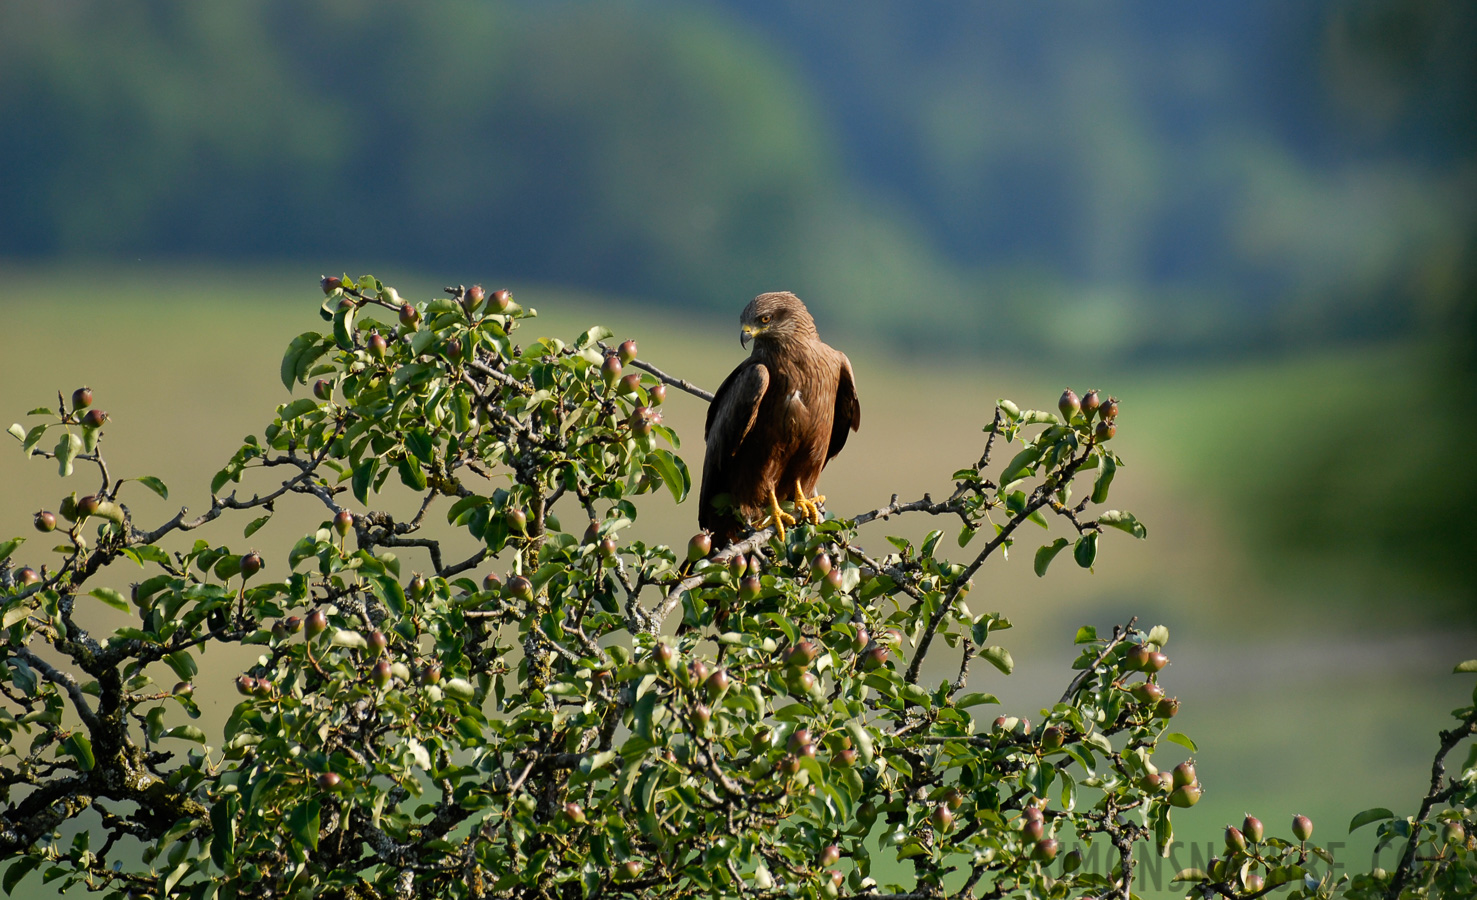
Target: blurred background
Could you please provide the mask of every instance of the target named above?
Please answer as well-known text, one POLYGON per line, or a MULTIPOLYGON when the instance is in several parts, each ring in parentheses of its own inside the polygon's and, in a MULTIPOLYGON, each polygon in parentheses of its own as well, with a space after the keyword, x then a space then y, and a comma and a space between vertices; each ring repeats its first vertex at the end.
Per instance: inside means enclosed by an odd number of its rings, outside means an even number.
MULTIPOLYGON (((1044 581, 1029 573, 1030 540, 969 599, 1017 622, 1004 637, 1022 668, 1011 678, 980 676, 1017 713, 1050 702, 1065 684, 1074 626, 1141 618, 1170 625, 1183 730, 1198 739, 1206 802, 1178 816, 1181 837, 1206 843, 1249 808, 1275 826, 1304 811, 1329 841, 1365 806, 1412 810, 1444 717, 1471 688, 1444 673, 1474 652, 1473 377, 1477 362, 1477 7, 1455 0, 935 3, 745 0, 670 2, 86 2, 0 5, 0 308, 7 319, 0 382, 11 418, 86 381, 114 417, 109 452, 125 471, 163 475, 184 502, 204 505, 209 476, 285 397, 275 371, 287 339, 317 326, 318 274, 372 272, 419 300, 454 282, 506 287, 543 314, 532 330, 569 337, 596 321, 641 341, 643 357, 712 388, 741 357, 734 326, 741 305, 761 290, 794 289, 857 366, 865 425, 822 482, 839 515, 949 487, 947 473, 973 460, 996 397, 1049 409, 1064 386, 1105 389, 1122 401, 1115 500, 1149 525, 1147 543, 1109 537, 1093 574, 1062 560, 1044 581)), ((0 532, 25 533, 30 513, 64 491, 43 463, 0 455, 0 532)), ((655 497, 642 524, 663 541, 685 540, 695 513, 655 497)), ((688 465, 701 468, 701 403, 673 396, 668 416, 685 433, 688 465)), ((1367 867, 1370 847, 1356 836, 1339 860, 1367 867)), ((286 547, 293 528, 274 524, 255 540, 286 547)), ((887 530, 921 535, 927 524, 892 523, 887 530)))

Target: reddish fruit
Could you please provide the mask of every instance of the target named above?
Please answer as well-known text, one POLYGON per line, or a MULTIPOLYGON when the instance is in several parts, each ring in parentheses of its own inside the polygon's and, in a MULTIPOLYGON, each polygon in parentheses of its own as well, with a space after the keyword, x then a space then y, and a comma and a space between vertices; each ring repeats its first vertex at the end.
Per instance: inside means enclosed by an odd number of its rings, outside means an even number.
POLYGON ((54 531, 56 527, 56 517, 51 511, 41 510, 36 513, 33 519, 34 527, 39 531, 44 533, 54 531))
POLYGON ((687 561, 693 562, 706 557, 712 551, 712 536, 705 531, 693 536, 689 542, 687 552, 687 561))
POLYGON ((843 588, 843 574, 841 569, 834 568, 825 574, 821 584, 822 594, 828 597, 841 592, 843 588))
POLYGON ((1459 846, 1464 844, 1466 840, 1466 835, 1464 827, 1461 822, 1447 822, 1443 829, 1443 840, 1447 845, 1454 846, 1459 846))
POLYGON ((314 609, 307 617, 305 621, 305 633, 310 638, 315 637, 323 632, 327 626, 327 622, 326 613, 320 609, 314 609))
POLYGON ((670 670, 675 670, 677 663, 677 655, 675 649, 665 643, 658 643, 653 647, 652 656, 656 663, 661 667, 670 670))
POLYGON ((1141 703, 1156 704, 1165 696, 1163 690, 1158 684, 1151 682, 1141 682, 1133 686, 1130 691, 1133 697, 1141 703))
POLYGON ((339 787, 342 782, 342 777, 335 772, 330 771, 322 773, 318 776, 317 783, 320 788, 326 790, 333 790, 339 787))
POLYGON ((811 642, 807 640, 802 640, 789 649, 785 657, 785 664, 793 668, 802 669, 808 667, 817 657, 819 652, 817 647, 811 642))
POLYGON ((335 290, 342 288, 342 278, 335 276, 322 276, 320 280, 320 285, 325 295, 331 295, 335 290))
POLYGON ((255 691, 256 679, 248 675, 241 675, 235 681, 237 692, 244 696, 251 696, 255 691))
POLYGON ((1046 862, 1050 862, 1055 859, 1059 851, 1060 844, 1056 839, 1048 838, 1037 842, 1033 852, 1033 857, 1039 861, 1046 862))
POLYGON ((1256 818, 1248 814, 1244 819, 1241 830, 1246 839, 1254 843, 1260 842, 1263 838, 1264 830, 1262 823, 1256 818))
POLYGON ((601 373, 607 385, 614 385, 620 377, 623 369, 620 359, 616 355, 606 356, 601 367, 601 373))
POLYGON ((84 517, 95 515, 98 511, 100 507, 101 499, 94 495, 88 495, 81 498, 76 504, 78 512, 84 517))
POLYGON ((1099 410, 1100 417, 1104 420, 1109 420, 1114 418, 1118 413, 1118 403, 1116 398, 1110 397, 1107 401, 1103 403, 1099 410))
POLYGON ((416 574, 411 580, 409 584, 410 591, 412 598, 420 598, 424 593, 428 584, 422 575, 416 574))
POLYGON ((185 681, 180 681, 174 687, 171 693, 175 696, 187 697, 192 695, 194 691, 194 686, 191 682, 185 681))
POLYGON ((654 424, 660 418, 649 407, 641 406, 634 409, 628 421, 633 433, 639 437, 646 437, 651 434, 654 424))
POLYGON ((392 675, 391 664, 386 660, 382 659, 374 665, 371 671, 371 679, 375 685, 382 688, 389 684, 392 675))
POLYGON ((786 753, 778 763, 778 767, 784 774, 792 776, 799 773, 800 767, 800 762, 798 758, 792 754, 786 753))
POLYGON ((661 383, 652 386, 647 389, 647 393, 651 406, 657 406, 663 404, 666 396, 666 386, 661 383))
POLYGON ((388 638, 382 631, 374 630, 368 635, 368 642, 371 648, 377 652, 382 652, 388 648, 388 638))
POLYGON ((748 575, 741 579, 739 589, 739 599, 749 602, 759 598, 762 592, 762 585, 759 578, 752 575, 748 575))
POLYGON ((263 562, 262 558, 258 553, 253 552, 247 554, 240 559, 240 573, 243 579, 249 579, 261 570, 263 566, 263 562))
POLYGON ((627 396, 635 395, 641 387, 641 376, 637 372, 623 376, 620 380, 617 391, 618 395, 627 396))
POLYGON ((1078 396, 1069 388, 1064 391, 1059 400, 1058 407, 1064 420, 1068 422, 1080 411, 1081 405, 1078 396))
POLYGON ((514 575, 507 580, 506 589, 511 596, 524 601, 531 601, 534 596, 532 584, 526 577, 519 575, 514 575))
POLYGON ((808 671, 800 672, 792 686, 796 693, 805 694, 809 694, 815 687, 817 683, 817 679, 815 675, 808 671))
POLYGON ((620 870, 626 880, 634 880, 640 877, 644 868, 643 864, 637 860, 627 860, 622 865, 620 870))
POLYGON ((855 766, 858 755, 856 750, 850 749, 844 749, 833 755, 833 763, 844 768, 849 768, 855 766))
POLYGON ((1157 777, 1159 781, 1161 789, 1168 792, 1174 788, 1172 772, 1159 772, 1157 777))
POLYGON ((1225 830, 1225 844, 1228 855, 1246 850, 1246 839, 1242 832, 1234 826, 1228 826, 1225 830))
POLYGON ((1101 405, 1101 401, 1097 390, 1091 390, 1081 397, 1080 406, 1082 412, 1086 417, 1090 421, 1101 405))
POLYGON ((345 536, 353 526, 354 520, 353 514, 346 510, 340 510, 336 515, 333 521, 333 529, 341 536, 345 536))
POLYGON ((1155 773, 1147 773, 1140 777, 1138 784, 1141 790, 1150 793, 1158 792, 1162 785, 1159 775, 1156 771, 1155 773))
POLYGON ((383 359, 387 350, 388 344, 385 338, 376 331, 371 333, 367 343, 367 348, 370 355, 377 359, 383 359))
POLYGON ((426 666, 422 671, 420 680, 423 685, 431 685, 438 684, 442 678, 443 671, 440 665, 432 663, 426 666))
POLYGON ((638 350, 636 341, 632 340, 627 340, 618 346, 618 357, 622 363, 628 364, 637 357, 638 350))
POLYGON ((1195 767, 1192 762, 1187 761, 1178 765, 1173 769, 1172 776, 1172 785, 1177 788, 1183 786, 1194 784, 1197 782, 1195 767))
POLYGON ((333 387, 329 381, 323 379, 319 379, 314 382, 312 390, 313 395, 318 399, 322 401, 328 401, 332 399, 333 387))
POLYGON ((613 558, 616 554, 617 546, 613 539, 609 537, 604 537, 599 542, 599 553, 602 558, 608 559, 613 558))
POLYGON ((445 343, 444 348, 444 356, 449 360, 454 360, 459 359, 462 355, 462 345, 460 340, 456 338, 452 338, 445 343))
POLYGON ((944 804, 940 804, 935 806, 929 817, 929 823, 936 829, 941 832, 947 832, 953 829, 954 816, 951 810, 944 804))
POLYGON ((1145 670, 1149 672, 1160 672, 1168 663, 1168 659, 1166 655, 1161 652, 1156 651, 1148 654, 1145 670))
POLYGON ((420 320, 420 314, 411 304, 405 303, 400 306, 398 313, 399 321, 405 328, 410 329, 416 328, 420 320))
POLYGON ((95 429, 102 427, 108 417, 107 413, 98 409, 91 409, 82 417, 82 424, 84 428, 95 429))
POLYGON ((813 578, 822 578, 833 570, 832 560, 826 552, 817 553, 812 561, 810 569, 813 578))
POLYGON ((839 889, 845 878, 844 874, 841 871, 835 870, 828 872, 831 885, 834 888, 839 889))
POLYGON ((841 854, 839 846, 833 844, 827 846, 823 849, 818 857, 817 862, 818 867, 823 868, 834 865, 839 861, 841 854))
POLYGON ((888 663, 889 653, 887 648, 879 644, 873 646, 863 654, 862 668, 867 671, 872 671, 883 667, 888 663))
POLYGON ((865 627, 857 626, 855 634, 852 641, 852 649, 859 652, 867 647, 871 642, 871 637, 869 632, 865 627))
POLYGON ((470 311, 476 308, 485 299, 486 293, 484 288, 479 284, 475 284, 466 292, 467 308, 470 311))
POLYGON ((1124 667, 1132 671, 1144 671, 1149 664, 1149 658, 1152 652, 1146 645, 1135 645, 1124 654, 1124 667))
POLYGON ((493 292, 492 296, 492 306, 496 311, 501 312, 505 311, 511 303, 511 293, 505 289, 501 289, 493 292))
POLYGON ((720 668, 713 672, 705 681, 705 690, 710 700, 714 700, 721 696, 727 689, 730 683, 730 678, 725 669, 720 668))
POLYGON ((1177 714, 1179 706, 1179 701, 1175 698, 1166 698, 1161 700, 1156 704, 1154 712, 1155 717, 1166 719, 1172 718, 1177 714))
POLYGON ((1023 823, 1022 833, 1025 840, 1033 842, 1041 840, 1045 834, 1045 825, 1043 819, 1028 819, 1023 823))
POLYGON ((1096 439, 1099 443, 1111 440, 1116 434, 1116 425, 1111 421, 1102 421, 1098 423, 1094 433, 1096 439))
POLYGON ((1023 736, 1029 735, 1032 730, 1032 722, 1027 718, 1022 717, 1019 721, 1015 729, 1016 733, 1023 736))
POLYGON ((493 592, 499 591, 502 586, 501 581, 495 573, 489 573, 482 579, 482 587, 484 591, 493 592))
POLYGON ((1202 795, 1202 790, 1198 784, 1188 784, 1174 789, 1170 794, 1169 800, 1172 805, 1179 808, 1189 808, 1198 803, 1202 795))
POLYGON ((695 684, 700 684, 705 681, 709 674, 709 670, 705 662, 700 659, 694 659, 688 665, 688 673, 690 681, 695 684))
POLYGON ((958 810, 963 804, 965 799, 963 794, 955 787, 950 787, 945 793, 942 798, 944 803, 952 810, 958 810))
POLYGON ((999 733, 1004 731, 1008 720, 1007 717, 1002 715, 993 721, 992 728, 995 732, 999 733))
POLYGON ((521 508, 511 508, 504 515, 510 531, 522 534, 526 533, 527 519, 526 513, 521 508))
POLYGON ((574 824, 579 825, 585 824, 587 820, 585 812, 580 803, 570 801, 564 805, 564 814, 567 819, 574 824))
POLYGON ((804 744, 812 743, 812 733, 807 727, 802 727, 795 730, 791 735, 788 741, 788 746, 791 751, 795 751, 804 744))
POLYGON ((1053 750, 1061 748, 1064 743, 1064 735, 1060 728, 1056 726, 1049 726, 1041 733, 1041 744, 1044 750, 1053 750))
POLYGON ((705 704, 699 703, 692 706, 691 717, 691 722, 695 730, 701 731, 707 725, 711 719, 711 709, 705 704))
POLYGON ((1308 817, 1302 815, 1298 815, 1293 818, 1292 825, 1292 831, 1294 835, 1300 842, 1305 842, 1310 839, 1313 832, 1313 824, 1308 817))
POLYGON ((1254 894, 1262 891, 1265 883, 1262 875, 1255 873, 1248 873, 1242 881, 1247 892, 1254 894))
POLYGON ((71 404, 74 411, 90 407, 93 401, 93 396, 90 388, 84 386, 77 389, 72 393, 71 404))

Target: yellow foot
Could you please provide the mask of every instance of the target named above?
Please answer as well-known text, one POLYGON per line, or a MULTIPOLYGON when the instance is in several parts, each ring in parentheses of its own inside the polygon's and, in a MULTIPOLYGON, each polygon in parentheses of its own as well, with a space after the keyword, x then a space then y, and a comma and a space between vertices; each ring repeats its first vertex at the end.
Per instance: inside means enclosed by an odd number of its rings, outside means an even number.
POLYGON ((770 515, 757 526, 762 529, 771 525, 775 526, 778 536, 782 541, 786 539, 785 524, 794 525, 797 521, 795 517, 783 511, 772 488, 770 494, 770 515))
POLYGON ((822 523, 822 514, 819 507, 824 503, 826 498, 822 495, 806 498, 802 485, 797 479, 796 486, 796 493, 794 504, 797 511, 806 520, 816 525, 822 523))

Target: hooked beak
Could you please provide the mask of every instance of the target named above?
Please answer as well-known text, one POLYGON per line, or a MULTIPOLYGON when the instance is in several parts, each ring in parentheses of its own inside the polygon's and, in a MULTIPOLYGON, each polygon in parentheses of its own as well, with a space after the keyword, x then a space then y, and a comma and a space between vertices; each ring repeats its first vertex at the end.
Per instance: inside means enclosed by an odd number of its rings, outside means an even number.
POLYGON ((746 349, 753 336, 753 331, 751 326, 746 325, 741 327, 741 333, 740 337, 741 345, 746 349))

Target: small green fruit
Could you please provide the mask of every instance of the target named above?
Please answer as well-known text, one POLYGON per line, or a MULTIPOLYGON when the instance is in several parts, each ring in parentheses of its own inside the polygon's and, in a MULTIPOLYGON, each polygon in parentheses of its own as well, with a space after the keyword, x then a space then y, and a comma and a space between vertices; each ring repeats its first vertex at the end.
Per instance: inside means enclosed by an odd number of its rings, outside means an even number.
POLYGON ((1308 817, 1301 815, 1297 815, 1293 818, 1292 825, 1292 831, 1294 835, 1299 841, 1304 842, 1310 840, 1313 830, 1313 824, 1308 817))
POLYGON ((319 379, 314 382, 312 390, 313 395, 318 399, 322 401, 331 401, 333 393, 333 386, 331 382, 323 379, 319 379))
POLYGON ((1182 786, 1194 784, 1197 780, 1195 768, 1192 762, 1187 761, 1178 765, 1173 769, 1172 776, 1172 785, 1177 788, 1182 786))
POLYGON ((609 537, 602 537, 598 545, 600 556, 605 559, 612 559, 616 554, 617 550, 617 546, 614 540, 609 537))
POLYGON ((821 591, 824 596, 830 597, 842 592, 843 588, 843 573, 841 569, 837 568, 833 568, 824 575, 821 585, 821 591))
POLYGON ((872 671, 881 668, 887 664, 889 656, 888 648, 879 644, 873 646, 863 654, 862 667, 865 671, 872 671))
POLYGON ((929 823, 940 832, 946 833, 953 829, 954 817, 952 812, 944 803, 935 806, 929 817, 929 823))
POLYGON ((1141 682, 1130 688, 1130 692, 1135 699, 1142 703, 1149 704, 1157 704, 1164 696, 1164 690, 1155 682, 1141 682))
POLYGON ((381 631, 376 629, 369 634, 368 638, 368 642, 372 650, 380 654, 388 648, 388 637, 381 631))
POLYGON ((1041 745, 1043 749, 1048 751, 1058 749, 1062 747, 1064 743, 1064 734, 1060 728, 1056 726, 1048 726, 1041 734, 1041 745))
POLYGON ((802 669, 808 667, 817 657, 819 652, 817 647, 811 642, 807 640, 797 642, 785 655, 785 664, 791 668, 802 669))
POLYGON ((641 377, 639 373, 632 373, 621 378, 617 390, 618 396, 635 396, 641 388, 641 377))
POLYGON ((1032 854, 1035 859, 1042 862, 1048 863, 1055 859, 1059 851, 1059 842, 1055 839, 1051 838, 1047 838, 1036 843, 1032 854))
POLYGON ((665 384, 659 383, 648 388, 647 393, 649 400, 651 406, 658 406, 664 403, 665 397, 667 392, 665 384))
POLYGON ((1225 844, 1228 855, 1241 852, 1247 848, 1246 839, 1242 832, 1234 826, 1227 826, 1225 833, 1225 844))
POLYGON ((858 756, 857 751, 850 749, 844 749, 836 753, 832 758, 835 765, 844 768, 850 768, 855 766, 858 756))
POLYGON ((1062 870, 1065 875, 1076 871, 1081 867, 1083 860, 1083 855, 1080 850, 1074 849, 1066 854, 1063 858, 1063 863, 1062 870))
POLYGON ((376 686, 382 688, 389 684, 392 676, 391 665, 389 661, 381 659, 374 666, 371 671, 371 679, 376 686))
POLYGON ((333 522, 333 527, 337 534, 341 536, 346 536, 353 526, 354 520, 353 514, 346 510, 340 510, 336 515, 333 522))
POLYGON ((665 643, 658 643, 653 648, 652 653, 653 659, 660 667, 673 672, 677 666, 677 654, 674 648, 665 643))
POLYGON ((585 824, 587 820, 585 812, 581 804, 571 801, 564 805, 564 814, 567 820, 572 823, 577 825, 581 825, 585 824))
POLYGON ((833 567, 832 561, 829 555, 823 551, 817 554, 812 561, 810 569, 812 577, 817 579, 822 578, 832 571, 833 567))
POLYGON ((626 340, 618 346, 618 357, 622 363, 628 364, 634 360, 637 356, 638 347, 635 340, 626 340))
POLYGON ((77 501, 77 509, 81 516, 86 517, 97 514, 101 504, 101 499, 94 495, 87 495, 77 501))
POLYGON ((385 338, 376 331, 371 333, 367 343, 367 348, 370 355, 376 359, 383 359, 387 350, 388 344, 385 338))
POLYGON ((612 386, 619 380, 623 368, 620 359, 614 355, 606 356, 601 367, 601 373, 607 385, 612 386))
POLYGON ((762 585, 759 578, 752 575, 748 575, 741 579, 739 589, 739 595, 740 599, 746 602, 750 602, 760 597, 762 593, 762 585))
POLYGON ((840 860, 841 852, 839 846, 833 844, 827 846, 822 850, 817 859, 817 865, 820 869, 835 865, 840 860))
POLYGON ((1036 818, 1034 819, 1027 819, 1024 823, 1022 829, 1022 833, 1025 840, 1032 842, 1040 841, 1045 836, 1045 824, 1043 819, 1036 818))
POLYGON ((706 692, 710 701, 715 700, 723 695, 729 687, 730 681, 729 675, 725 669, 720 668, 710 674, 704 683, 706 692))
POLYGON ((1179 706, 1179 701, 1175 698, 1164 698, 1156 704, 1154 712, 1155 717, 1166 719, 1172 718, 1177 714, 1179 706))
POLYGON ((485 289, 479 284, 475 284, 466 291, 466 308, 469 313, 477 308, 484 301, 486 294, 485 289))
POLYGON ((441 681, 443 673, 442 667, 434 662, 426 666, 422 671, 420 679, 422 684, 427 685, 433 685, 437 684, 441 681))
POLYGON ((1069 388, 1064 391, 1059 400, 1058 408, 1063 418, 1066 422, 1070 422, 1073 416, 1077 414, 1081 409, 1081 405, 1078 396, 1069 388))
POLYGON ((525 534, 527 525, 527 515, 521 508, 511 508, 504 514, 510 531, 520 534, 525 534))
POLYGON ((501 289, 493 292, 491 307, 500 313, 506 311, 512 301, 512 295, 507 289, 501 289))
POLYGON ((400 322, 405 329, 413 330, 417 327, 420 320, 420 315, 417 309, 409 303, 405 303, 400 306, 398 313, 398 317, 400 322))
POLYGON ((1254 843, 1260 842, 1263 838, 1264 830, 1262 823, 1256 818, 1248 814, 1244 819, 1241 830, 1246 839, 1254 843))
POLYGON ((531 581, 522 575, 514 575, 507 580, 506 589, 509 595, 526 602, 533 599, 534 593, 531 581))
POLYGON ((175 696, 188 697, 193 694, 195 689, 193 683, 186 681, 180 681, 174 687, 171 693, 175 696))
POLYGON ((1188 784, 1174 789, 1170 794, 1169 798, 1171 805, 1180 808, 1189 808, 1198 803, 1202 794, 1202 790, 1198 784, 1188 784))
POLYGON ((342 784, 342 778, 338 773, 330 771, 322 773, 318 776, 317 781, 318 786, 324 790, 335 790, 342 784))
POLYGON ((305 621, 305 633, 307 637, 312 638, 317 636, 326 630, 327 624, 326 613, 321 609, 314 609, 307 617, 305 621))

